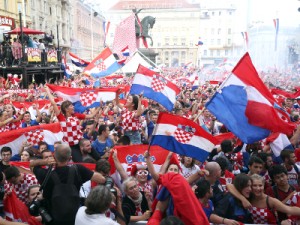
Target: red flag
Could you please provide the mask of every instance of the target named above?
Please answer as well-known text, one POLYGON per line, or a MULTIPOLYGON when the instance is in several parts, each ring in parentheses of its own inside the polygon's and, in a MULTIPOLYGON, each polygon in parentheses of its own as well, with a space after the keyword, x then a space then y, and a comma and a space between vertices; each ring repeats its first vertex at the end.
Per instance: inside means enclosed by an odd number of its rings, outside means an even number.
MULTIPOLYGON (((144 155, 145 151, 148 149, 148 145, 132 145, 128 146, 116 146, 115 148, 117 151, 118 158, 120 162, 126 171, 129 165, 140 162, 145 162, 144 155)), ((158 146, 151 146, 150 151, 151 159, 153 163, 156 170, 158 171, 159 167, 163 164, 169 152, 166 150, 158 146)), ((116 171, 112 157, 110 154, 109 161, 111 165, 111 174, 114 174, 116 171)))
POLYGON ((31 216, 27 207, 23 202, 18 199, 14 190, 13 190, 11 194, 7 196, 4 200, 4 209, 5 215, 7 220, 12 221, 16 221, 30 224, 31 225, 41 225, 41 223, 34 218, 36 217, 31 216))
POLYGON ((136 39, 135 26, 135 16, 136 15, 132 14, 120 23, 116 28, 115 32, 115 36, 113 44, 113 52, 118 54, 120 58, 123 58, 122 51, 127 45, 129 50, 131 56, 132 55, 137 49, 136 39))

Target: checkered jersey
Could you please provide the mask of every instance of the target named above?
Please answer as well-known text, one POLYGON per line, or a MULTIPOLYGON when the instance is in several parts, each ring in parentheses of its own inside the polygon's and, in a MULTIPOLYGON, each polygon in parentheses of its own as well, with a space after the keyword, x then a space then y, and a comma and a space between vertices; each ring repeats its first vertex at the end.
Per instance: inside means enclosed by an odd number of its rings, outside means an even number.
POLYGON ((40 141, 41 142, 44 141, 44 135, 43 130, 39 129, 31 131, 30 131, 26 133, 25 132, 25 136, 26 138, 28 143, 34 145, 38 145, 40 141))
POLYGON ((38 182, 35 176, 31 174, 29 174, 23 173, 25 174, 21 174, 22 178, 21 182, 18 184, 12 184, 6 181, 5 180, 4 188, 6 193, 12 189, 14 189, 18 198, 23 202, 26 203, 28 196, 28 189, 31 185, 38 184, 38 182))
POLYGON ((260 208, 252 206, 249 210, 252 215, 253 223, 256 224, 276 224, 276 219, 272 212, 267 208, 260 208))
POLYGON ((141 126, 139 121, 139 117, 135 117, 135 115, 136 111, 128 111, 128 109, 124 108, 126 109, 122 110, 121 116, 122 122, 122 127, 124 131, 138 131, 141 126))
POLYGON ((82 105, 86 107, 89 106, 95 102, 97 97, 97 94, 93 92, 83 92, 80 96, 80 101, 82 105))
POLYGON ((79 143, 79 140, 83 138, 83 134, 82 133, 79 119, 76 117, 69 117, 65 120, 67 121, 60 121, 61 128, 64 134, 63 141, 68 142, 70 146, 73 146, 79 143))
POLYGON ((0 133, 3 132, 5 132, 10 131, 9 126, 7 123, 5 126, 0 127, 0 133))

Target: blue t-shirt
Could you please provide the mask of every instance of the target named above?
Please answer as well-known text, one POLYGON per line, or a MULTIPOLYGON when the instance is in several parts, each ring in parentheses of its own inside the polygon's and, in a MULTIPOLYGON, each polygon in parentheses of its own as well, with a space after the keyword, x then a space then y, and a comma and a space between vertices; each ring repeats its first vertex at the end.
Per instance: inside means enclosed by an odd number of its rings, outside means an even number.
MULTIPOLYGON (((36 120, 35 120, 31 120, 30 122, 30 126, 40 125, 39 124, 36 120)), ((27 127, 27 123, 23 122, 22 124, 22 128, 26 128, 27 127)))
POLYGON ((106 147, 110 148, 114 145, 113 141, 109 138, 107 138, 105 143, 99 142, 99 140, 97 139, 92 143, 92 147, 101 155, 99 156, 103 156, 105 152, 104 152, 106 148, 106 147))
POLYGON ((207 207, 202 205, 202 208, 206 215, 209 221, 209 219, 214 209, 213 204, 211 200, 209 200, 209 206, 207 206, 207 207))

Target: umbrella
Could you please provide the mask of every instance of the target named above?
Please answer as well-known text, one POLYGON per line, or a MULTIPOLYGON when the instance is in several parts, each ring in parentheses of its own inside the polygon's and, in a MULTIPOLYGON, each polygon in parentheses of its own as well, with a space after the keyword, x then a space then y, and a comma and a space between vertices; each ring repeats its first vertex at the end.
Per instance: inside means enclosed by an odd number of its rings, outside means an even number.
MULTIPOLYGON (((41 31, 28 28, 24 27, 23 26, 22 30, 24 34, 43 34, 46 32, 41 31)), ((6 33, 11 34, 21 34, 21 29, 19 28, 15 28, 15 29, 8 32, 6 33)))

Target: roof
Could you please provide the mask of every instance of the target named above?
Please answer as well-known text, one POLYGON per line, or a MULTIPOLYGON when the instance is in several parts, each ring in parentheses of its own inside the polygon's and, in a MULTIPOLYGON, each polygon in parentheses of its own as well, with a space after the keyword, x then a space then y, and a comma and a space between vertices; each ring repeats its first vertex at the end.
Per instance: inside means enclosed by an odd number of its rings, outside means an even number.
POLYGON ((143 8, 144 9, 167 9, 186 8, 198 8, 200 4, 191 4, 189 3, 185 0, 146 0, 148 1, 142 0, 120 0, 120 1, 110 8, 110 10, 130 10, 135 8, 139 9, 143 8))

